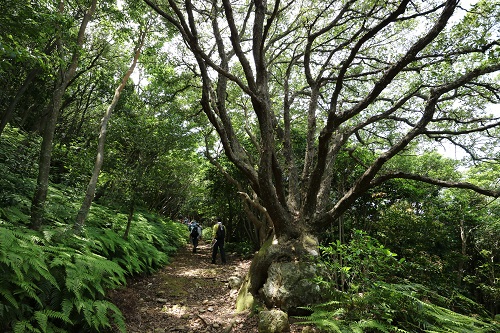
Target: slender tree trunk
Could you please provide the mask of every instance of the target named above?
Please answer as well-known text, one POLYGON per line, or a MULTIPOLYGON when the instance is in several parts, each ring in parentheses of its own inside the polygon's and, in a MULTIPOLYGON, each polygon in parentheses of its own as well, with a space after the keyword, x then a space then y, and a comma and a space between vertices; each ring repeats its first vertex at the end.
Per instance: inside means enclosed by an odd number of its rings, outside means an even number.
POLYGON ((123 239, 127 240, 129 236, 131 225, 133 218, 135 210, 135 195, 133 195, 133 197, 130 203, 129 208, 129 213, 128 213, 126 229, 123 236, 123 239))
POLYGON ((462 258, 460 258, 458 265, 458 275, 457 282, 460 287, 462 281, 464 269, 465 269, 465 259, 467 256, 467 232, 466 232, 463 219, 461 219, 460 222, 460 228, 461 248, 461 252, 462 258))
POLYGON ((107 130, 107 125, 116 106, 120 98, 122 92, 125 87, 127 82, 135 68, 143 46, 147 31, 145 30, 140 33, 139 39, 134 51, 134 58, 129 68, 125 74, 120 84, 116 89, 112 102, 108 107, 104 116, 101 122, 100 132, 98 142, 97 154, 92 175, 87 188, 86 194, 76 218, 75 229, 79 229, 83 227, 93 201, 100 172, 104 159, 104 148, 107 130))
POLYGON ((0 137, 7 124, 11 119, 15 109, 17 105, 21 99, 23 95, 31 84, 36 76, 40 73, 40 69, 32 69, 25 79, 22 86, 17 92, 14 98, 9 105, 2 115, 0 123, 0 137))
MULTIPOLYGON (((43 133, 39 162, 39 170, 36 189, 32 202, 31 211, 31 228, 36 230, 40 228, 42 224, 44 206, 46 201, 48 189, 53 140, 58 117, 62 104, 62 99, 67 87, 74 76, 79 62, 81 48, 84 42, 85 30, 96 8, 97 0, 92 0, 90 5, 82 20, 77 39, 77 45, 68 68, 65 71, 61 69, 56 88, 53 94, 51 111, 43 133)), ((56 43, 59 55, 63 53, 62 37, 58 36, 56 43)), ((59 13, 64 14, 64 0, 59 0, 59 13)), ((58 27, 59 35, 62 27, 58 27)))
POLYGON ((53 108, 44 130, 39 160, 39 168, 35 193, 32 203, 31 210, 31 228, 37 230, 42 226, 43 210, 47 195, 52 151, 52 144, 54 136, 54 130, 56 125, 58 114, 58 106, 60 103, 65 89, 60 85, 55 91, 53 95, 53 108))

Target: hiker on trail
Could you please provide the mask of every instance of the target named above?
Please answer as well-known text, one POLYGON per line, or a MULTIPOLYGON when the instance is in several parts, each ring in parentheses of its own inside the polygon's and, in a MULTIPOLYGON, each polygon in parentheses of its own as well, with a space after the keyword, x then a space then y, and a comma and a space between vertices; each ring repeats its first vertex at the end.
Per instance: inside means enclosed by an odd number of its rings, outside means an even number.
POLYGON ((196 253, 199 239, 202 237, 202 229, 200 225, 193 219, 193 220, 189 226, 190 238, 193 245, 193 253, 196 253))
POLYGON ((213 230, 212 253, 212 264, 215 264, 218 251, 220 249, 222 263, 225 264, 226 262, 226 258, 224 248, 224 241, 226 232, 226 228, 225 227, 220 220, 213 226, 213 230))

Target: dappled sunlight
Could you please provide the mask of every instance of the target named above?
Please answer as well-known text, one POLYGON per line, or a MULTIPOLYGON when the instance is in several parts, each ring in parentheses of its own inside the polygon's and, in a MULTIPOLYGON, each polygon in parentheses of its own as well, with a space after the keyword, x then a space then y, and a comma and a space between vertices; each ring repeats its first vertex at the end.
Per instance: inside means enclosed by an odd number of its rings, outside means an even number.
POLYGON ((178 276, 187 277, 203 277, 207 278, 214 277, 218 275, 216 269, 198 268, 192 268, 190 269, 186 269, 177 273, 178 276))
POLYGON ((248 313, 244 312, 235 314, 235 306, 238 289, 230 286, 234 278, 244 279, 250 265, 250 260, 240 257, 235 253, 227 253, 228 262, 225 266, 219 263, 211 265, 211 256, 210 245, 201 243, 197 253, 193 253, 190 245, 180 249, 172 258, 172 262, 153 275, 132 281, 126 288, 114 293, 113 298, 125 312, 128 331, 133 332, 195 332, 218 333, 224 330, 229 330, 234 333, 257 333, 257 317, 248 317, 248 313))
POLYGON ((242 272, 246 272, 249 266, 249 262, 240 261, 242 262, 234 262, 229 265, 223 266, 217 265, 213 265, 208 263, 195 268, 189 267, 183 267, 185 268, 174 273, 176 275, 180 277, 192 277, 215 278, 221 274, 221 270, 229 270, 238 276, 242 272))
POLYGON ((177 304, 171 305, 173 306, 164 305, 161 310, 161 313, 164 313, 170 315, 178 317, 176 318, 181 318, 184 316, 189 314, 189 308, 186 306, 181 305, 177 304))
MULTIPOLYGON (((234 253, 227 253, 228 261, 227 265, 211 264, 211 253, 209 245, 202 243, 197 254, 192 253, 190 246, 180 249, 172 258, 172 262, 153 275, 131 280, 127 287, 113 292, 112 298, 124 312, 128 332, 153 332, 218 333, 222 332, 241 333, 258 333, 258 316, 254 316, 248 311, 235 312, 236 298, 238 294, 238 287, 233 287, 231 282, 235 277, 243 280, 251 263, 250 259, 241 257, 234 253)), ((298 333, 302 331, 300 327, 291 325, 290 333, 298 333)))

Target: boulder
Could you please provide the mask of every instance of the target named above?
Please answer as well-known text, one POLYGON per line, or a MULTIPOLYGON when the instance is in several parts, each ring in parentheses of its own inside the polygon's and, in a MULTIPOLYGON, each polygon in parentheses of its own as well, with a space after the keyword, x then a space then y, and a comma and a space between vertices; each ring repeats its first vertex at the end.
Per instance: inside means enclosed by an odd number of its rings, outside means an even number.
POLYGON ((269 308, 279 308, 291 315, 305 315, 309 312, 302 308, 310 305, 324 302, 327 292, 313 281, 322 276, 326 273, 314 262, 318 254, 318 242, 316 237, 304 233, 299 239, 282 237, 284 239, 269 238, 263 245, 252 261, 249 271, 242 284, 237 299, 237 311, 251 310, 261 301, 269 308))
POLYGON ((236 276, 230 276, 228 280, 228 285, 230 289, 239 289, 242 284, 242 279, 236 276))
POLYGON ((289 332, 290 328, 288 319, 288 315, 284 312, 278 309, 273 309, 268 311, 261 311, 259 314, 259 320, 258 327, 259 333, 276 333, 289 332))
POLYGON ((277 307, 291 314, 297 314, 298 307, 317 303, 323 301, 323 293, 319 285, 312 281, 319 273, 316 265, 312 263, 302 262, 276 262, 271 264, 268 270, 268 277, 260 292, 268 307, 277 307))

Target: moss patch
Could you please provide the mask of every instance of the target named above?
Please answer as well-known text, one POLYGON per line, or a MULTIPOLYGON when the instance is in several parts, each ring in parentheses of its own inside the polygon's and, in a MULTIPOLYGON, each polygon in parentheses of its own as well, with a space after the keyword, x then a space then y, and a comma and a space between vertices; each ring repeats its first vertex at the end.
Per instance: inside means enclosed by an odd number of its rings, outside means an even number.
POLYGON ((250 280, 248 276, 249 275, 247 275, 238 294, 238 296, 236 302, 236 312, 240 312, 251 309, 253 307, 254 303, 254 296, 249 292, 249 288, 250 280))
POLYGON ((186 286, 190 283, 190 279, 186 278, 181 278, 172 276, 162 275, 162 285, 159 289, 164 292, 162 294, 165 296, 178 298, 187 296, 188 292, 186 286))

